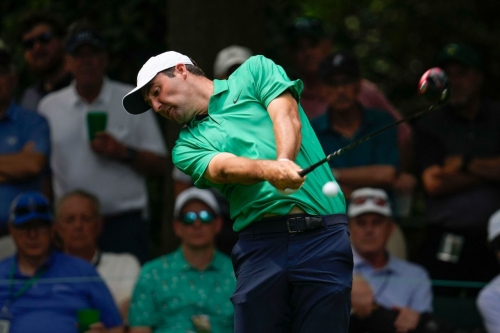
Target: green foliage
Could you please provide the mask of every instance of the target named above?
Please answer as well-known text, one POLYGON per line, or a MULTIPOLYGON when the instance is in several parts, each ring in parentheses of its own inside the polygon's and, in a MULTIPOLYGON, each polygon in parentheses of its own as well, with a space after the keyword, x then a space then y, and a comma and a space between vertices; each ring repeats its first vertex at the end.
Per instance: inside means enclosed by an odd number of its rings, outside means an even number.
POLYGON ((497 40, 500 34, 500 27, 497 23, 496 14, 500 8, 500 2, 493 0, 472 1, 468 0, 332 0, 294 0, 288 5, 299 9, 290 14, 309 15, 317 17, 324 21, 326 30, 333 36, 335 49, 352 50, 359 57, 364 75, 378 84, 397 105, 415 96, 415 88, 419 78, 426 69, 433 67, 435 54, 448 42, 462 42, 472 45, 482 54, 485 65, 486 82, 485 91, 490 97, 497 98, 498 85, 497 81, 500 76, 500 66, 497 61, 500 51, 497 40))

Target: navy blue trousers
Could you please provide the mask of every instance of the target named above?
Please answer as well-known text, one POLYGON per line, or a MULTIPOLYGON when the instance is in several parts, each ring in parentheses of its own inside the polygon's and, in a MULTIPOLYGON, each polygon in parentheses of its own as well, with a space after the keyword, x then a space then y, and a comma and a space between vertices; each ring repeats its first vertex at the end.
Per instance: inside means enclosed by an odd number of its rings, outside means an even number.
POLYGON ((235 333, 282 333, 286 332, 309 333, 348 332, 350 309, 350 294, 352 283, 352 275, 353 263, 347 222, 294 234, 278 233, 242 234, 232 251, 232 259, 237 281, 237 287, 231 299, 235 310, 235 333))

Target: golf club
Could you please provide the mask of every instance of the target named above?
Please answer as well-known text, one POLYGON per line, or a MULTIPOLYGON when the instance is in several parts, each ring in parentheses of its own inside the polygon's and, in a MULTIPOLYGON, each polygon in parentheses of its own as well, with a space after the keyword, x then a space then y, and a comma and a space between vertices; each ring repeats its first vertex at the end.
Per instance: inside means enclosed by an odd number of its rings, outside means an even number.
POLYGON ((408 121, 423 115, 428 112, 442 108, 447 102, 449 98, 451 89, 449 81, 447 77, 441 69, 436 67, 428 70, 423 74, 419 82, 418 89, 418 94, 433 104, 428 109, 424 109, 401 119, 374 132, 365 136, 358 140, 330 154, 323 159, 313 164, 298 172, 300 176, 304 176, 311 172, 322 164, 329 161, 333 158, 342 154, 348 151, 366 141, 371 139, 377 135, 406 121, 408 121))

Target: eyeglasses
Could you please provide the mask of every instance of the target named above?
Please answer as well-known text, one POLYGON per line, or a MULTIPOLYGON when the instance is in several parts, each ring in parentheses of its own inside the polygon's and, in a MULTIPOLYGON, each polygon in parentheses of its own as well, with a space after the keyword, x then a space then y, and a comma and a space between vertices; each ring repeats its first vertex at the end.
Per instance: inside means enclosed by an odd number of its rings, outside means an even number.
POLYGON ((188 225, 192 225, 198 218, 202 224, 208 224, 212 223, 215 217, 208 211, 204 210, 197 213, 198 212, 187 212, 183 214, 180 216, 180 220, 183 224, 188 225))
POLYGON ((48 43, 53 39, 54 35, 50 30, 39 35, 29 39, 21 41, 23 46, 26 50, 30 50, 34 48, 34 47, 37 42, 43 45, 47 44, 48 43))
POLYGON ((44 205, 35 205, 33 206, 26 206, 18 207, 14 209, 13 214, 17 217, 21 217, 25 215, 27 215, 31 213, 48 214, 50 213, 50 210, 48 206, 44 205))
POLYGON ((351 199, 351 204, 359 205, 364 204, 367 200, 371 200, 372 202, 378 206, 383 206, 381 207, 388 205, 388 201, 385 199, 380 197, 372 196, 361 196, 351 199))

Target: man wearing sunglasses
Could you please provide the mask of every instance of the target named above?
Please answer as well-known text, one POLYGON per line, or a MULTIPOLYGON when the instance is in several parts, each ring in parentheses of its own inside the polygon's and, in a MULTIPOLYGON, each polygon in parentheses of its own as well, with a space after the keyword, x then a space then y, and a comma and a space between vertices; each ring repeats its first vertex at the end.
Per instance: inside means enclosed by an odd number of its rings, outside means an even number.
POLYGON ((391 217, 392 211, 386 192, 380 189, 370 188, 361 188, 352 193, 348 208, 349 224, 354 257, 354 277, 351 297, 352 303, 351 332, 396 332, 401 333, 413 331, 420 325, 419 329, 423 329, 428 319, 428 315, 432 310, 432 293, 430 280, 426 271, 419 266, 393 256, 387 252, 387 243, 394 229, 395 224, 391 217))
POLYGON ((100 322, 95 323, 87 333, 123 333, 122 321, 111 294, 93 266, 86 261, 52 250, 51 246, 53 221, 48 201, 40 192, 28 191, 16 197, 11 206, 9 221, 9 229, 17 248, 16 254, 0 262, 0 279, 7 282, 0 285, 0 332, 37 333, 64 332, 74 332, 78 324, 77 314, 79 310, 93 308, 100 312, 100 322))
POLYGON ((25 108, 31 110, 36 110, 40 99, 49 93, 60 89, 70 84, 71 76, 66 68, 64 59, 65 55, 64 45, 66 30, 62 17, 54 12, 36 10, 28 13, 22 17, 19 23, 18 37, 24 50, 24 57, 33 75, 38 81, 23 92, 20 103, 25 108))
POLYGON ((133 294, 129 315, 130 333, 142 333, 161 332, 165 333, 206 332, 229 333, 233 332, 233 307, 230 301, 230 297, 234 291, 236 282, 230 259, 215 248, 215 236, 220 232, 222 225, 219 207, 213 193, 192 187, 180 193, 175 202, 173 228, 180 241, 180 246, 176 251, 145 264, 133 294))

